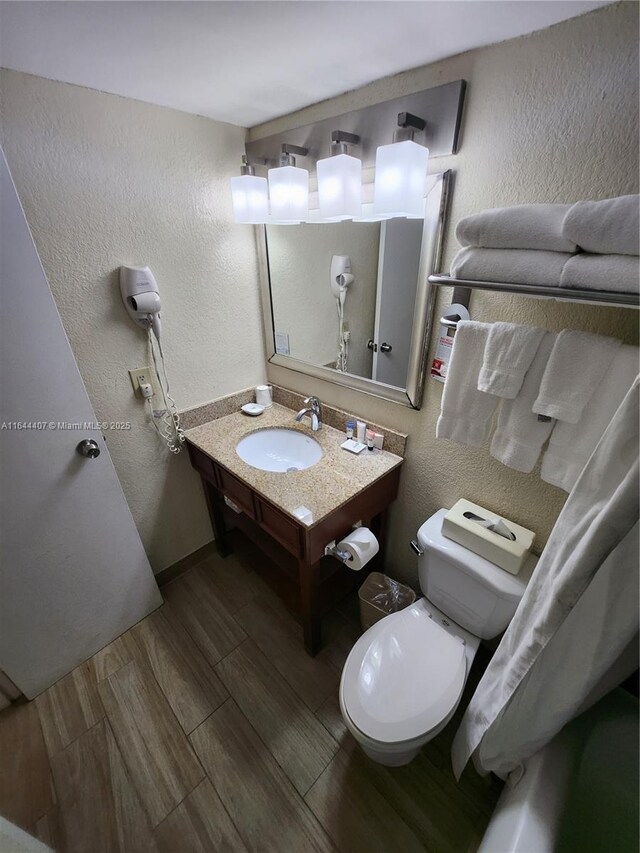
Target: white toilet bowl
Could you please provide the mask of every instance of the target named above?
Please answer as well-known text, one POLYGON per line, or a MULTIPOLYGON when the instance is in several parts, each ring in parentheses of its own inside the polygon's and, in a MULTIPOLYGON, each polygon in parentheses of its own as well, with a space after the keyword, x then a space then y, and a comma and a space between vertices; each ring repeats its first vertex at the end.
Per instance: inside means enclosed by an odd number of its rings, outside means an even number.
POLYGON ((453 716, 461 697, 469 670, 480 640, 448 619, 426 599, 422 598, 409 608, 385 618, 368 629, 355 644, 349 655, 342 673, 339 695, 341 711, 346 725, 365 753, 379 763, 389 766, 399 766, 409 763, 426 743, 440 732, 453 716))

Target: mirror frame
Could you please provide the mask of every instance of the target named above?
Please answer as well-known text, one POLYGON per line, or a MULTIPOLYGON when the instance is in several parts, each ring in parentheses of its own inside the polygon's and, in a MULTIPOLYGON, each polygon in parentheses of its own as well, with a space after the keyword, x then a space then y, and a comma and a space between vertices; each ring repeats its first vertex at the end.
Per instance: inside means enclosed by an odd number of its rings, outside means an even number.
POLYGON ((264 324, 265 346, 268 363, 299 373, 420 410, 424 393, 428 355, 435 303, 435 289, 428 281, 429 276, 438 272, 441 262, 447 217, 451 193, 453 172, 449 169, 441 173, 442 185, 437 227, 430 262, 422 258, 418 279, 408 367, 406 388, 403 389, 353 374, 343 373, 290 356, 275 353, 275 331, 270 282, 266 226, 255 226, 256 239, 259 265, 259 275, 264 324))

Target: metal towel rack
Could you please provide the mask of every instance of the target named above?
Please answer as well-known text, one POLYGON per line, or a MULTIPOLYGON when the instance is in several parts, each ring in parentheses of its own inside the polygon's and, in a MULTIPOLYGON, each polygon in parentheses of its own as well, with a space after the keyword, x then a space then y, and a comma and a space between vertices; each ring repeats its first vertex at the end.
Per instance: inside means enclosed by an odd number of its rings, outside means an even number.
POLYGON ((588 302, 620 307, 631 307, 640 308, 640 295, 632 293, 620 293, 609 291, 584 290, 551 286, 481 281, 457 279, 450 276, 437 274, 429 276, 429 282, 437 286, 450 286, 459 288, 478 289, 518 294, 574 302, 588 302))
MULTIPOLYGON (((457 279, 450 276, 437 274, 429 276, 429 283, 436 286, 448 286, 456 288, 455 302, 468 305, 468 300, 472 290, 484 290, 524 295, 532 297, 579 303, 587 303, 627 308, 640 308, 640 294, 605 291, 585 290, 552 286, 481 281, 457 279)), ((442 317, 439 323, 450 328, 455 328, 456 322, 442 317)))

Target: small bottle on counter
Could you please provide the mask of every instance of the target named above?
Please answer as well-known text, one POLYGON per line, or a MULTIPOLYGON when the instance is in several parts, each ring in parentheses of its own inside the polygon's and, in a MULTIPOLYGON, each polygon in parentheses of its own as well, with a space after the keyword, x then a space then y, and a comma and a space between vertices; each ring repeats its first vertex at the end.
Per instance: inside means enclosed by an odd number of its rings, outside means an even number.
POLYGON ((364 444, 366 440, 365 437, 366 423, 358 420, 357 423, 357 441, 364 444))
POLYGON ((366 430, 366 444, 369 451, 373 451, 374 447, 374 434, 372 430, 366 430))
POLYGON ((353 437, 355 425, 353 421, 349 419, 346 423, 346 433, 347 439, 352 439, 353 437))

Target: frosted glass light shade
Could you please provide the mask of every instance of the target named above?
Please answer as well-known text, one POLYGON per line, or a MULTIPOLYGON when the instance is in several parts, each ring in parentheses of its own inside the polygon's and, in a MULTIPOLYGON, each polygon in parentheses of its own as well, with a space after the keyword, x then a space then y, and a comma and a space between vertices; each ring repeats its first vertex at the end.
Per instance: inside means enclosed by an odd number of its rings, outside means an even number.
POLYGON ((361 207, 362 164, 359 159, 346 154, 340 154, 317 161, 318 194, 320 218, 332 220, 341 219, 350 219, 361 214, 361 207))
POLYGON ((268 197, 268 187, 266 178, 253 175, 242 175, 231 178, 232 201, 235 221, 239 223, 259 224, 266 222, 269 214, 268 197))
POLYGON ((428 162, 428 149, 410 140, 379 146, 376 153, 376 164, 374 188, 374 213, 379 214, 387 214, 393 216, 419 216, 423 210, 428 162))
POLYGON ((268 170, 269 195, 271 210, 271 216, 275 219, 301 221, 307 217, 309 208, 309 174, 307 170, 292 166, 283 166, 268 170))

